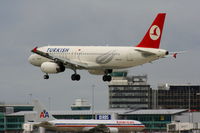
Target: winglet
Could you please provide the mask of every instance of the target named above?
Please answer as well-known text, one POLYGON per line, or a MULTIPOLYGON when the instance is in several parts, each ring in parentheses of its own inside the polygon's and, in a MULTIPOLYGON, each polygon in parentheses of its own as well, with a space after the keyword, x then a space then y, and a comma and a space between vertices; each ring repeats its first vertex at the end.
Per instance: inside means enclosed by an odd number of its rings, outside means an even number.
POLYGON ((36 47, 32 50, 30 51, 35 53, 36 51, 37 53, 37 48, 39 47, 36 47))

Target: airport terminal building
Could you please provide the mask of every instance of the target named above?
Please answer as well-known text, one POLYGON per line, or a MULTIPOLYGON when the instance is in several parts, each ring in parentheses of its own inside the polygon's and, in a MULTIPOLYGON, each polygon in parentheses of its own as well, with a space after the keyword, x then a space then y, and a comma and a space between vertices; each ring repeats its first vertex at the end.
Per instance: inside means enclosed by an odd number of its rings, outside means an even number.
MULTIPOLYGON (((142 110, 115 110, 95 111, 88 110, 74 111, 51 111, 50 113, 57 119, 90 119, 94 118, 99 120, 116 119, 136 120, 140 121, 144 124, 146 128, 145 128, 144 132, 166 132, 167 130, 167 124, 171 123, 174 119, 176 115, 180 115, 188 111, 184 109, 164 110, 166 109, 158 110, 152 110, 144 109, 142 110)), ((32 111, 19 111, 21 112, 17 112, 9 114, 5 114, 1 113, 0 116, 0 132, 14 133, 15 132, 22 132, 22 126, 24 122, 31 121, 31 120, 36 112, 32 111)))

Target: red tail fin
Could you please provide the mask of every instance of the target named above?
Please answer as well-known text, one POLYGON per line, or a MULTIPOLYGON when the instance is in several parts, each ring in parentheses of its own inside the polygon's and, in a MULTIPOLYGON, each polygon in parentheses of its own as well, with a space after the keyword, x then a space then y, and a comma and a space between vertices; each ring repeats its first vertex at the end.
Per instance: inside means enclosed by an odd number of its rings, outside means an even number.
POLYGON ((166 14, 167 13, 159 13, 148 30, 146 34, 143 39, 136 47, 152 48, 159 48, 160 44, 160 42, 162 34, 164 23, 165 18, 166 14))

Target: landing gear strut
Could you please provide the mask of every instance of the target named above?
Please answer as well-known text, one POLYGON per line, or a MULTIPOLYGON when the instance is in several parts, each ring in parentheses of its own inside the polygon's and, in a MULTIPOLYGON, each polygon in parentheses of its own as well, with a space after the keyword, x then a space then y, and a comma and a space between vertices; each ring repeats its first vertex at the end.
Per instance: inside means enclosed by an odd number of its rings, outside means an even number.
POLYGON ((45 79, 49 79, 49 75, 47 74, 42 77, 45 79))
POLYGON ((112 79, 112 78, 109 74, 113 73, 112 72, 112 69, 106 69, 105 72, 105 74, 102 79, 103 79, 104 83, 106 81, 110 82, 112 79))

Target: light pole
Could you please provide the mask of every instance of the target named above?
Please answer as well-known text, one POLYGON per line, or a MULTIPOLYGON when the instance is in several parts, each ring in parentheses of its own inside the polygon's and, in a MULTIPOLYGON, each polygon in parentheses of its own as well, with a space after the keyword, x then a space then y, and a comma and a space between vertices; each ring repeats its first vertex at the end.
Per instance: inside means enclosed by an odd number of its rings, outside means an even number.
POLYGON ((94 93, 95 85, 93 83, 92 88, 92 119, 95 119, 94 108, 94 93))
POLYGON ((49 110, 51 110, 51 97, 48 97, 49 106, 49 110))
POLYGON ((190 108, 191 110, 191 106, 190 99, 191 101, 190 97, 191 93, 190 95, 190 89, 191 89, 189 85, 188 87, 189 91, 188 89, 189 93, 188 102, 189 114, 189 124, 191 121, 190 122, 191 117, 190 119, 191 116, 191 113, 190 108))
POLYGON ((31 104, 32 100, 32 93, 28 94, 30 98, 30 100, 29 104, 31 104))

